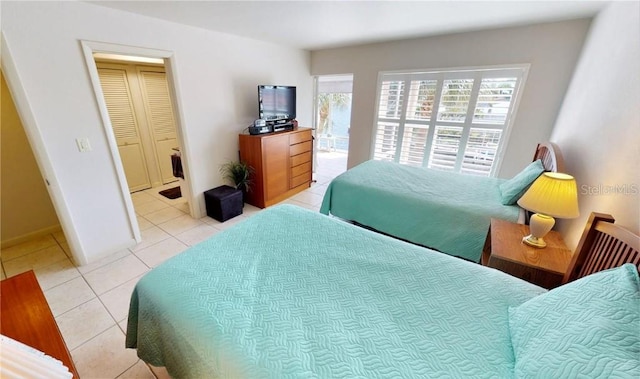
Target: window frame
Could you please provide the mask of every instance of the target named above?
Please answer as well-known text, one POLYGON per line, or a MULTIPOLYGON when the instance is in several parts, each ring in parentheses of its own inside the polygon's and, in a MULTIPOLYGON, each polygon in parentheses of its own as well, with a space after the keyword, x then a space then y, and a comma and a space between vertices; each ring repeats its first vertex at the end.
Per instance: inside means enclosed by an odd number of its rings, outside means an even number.
MULTIPOLYGON (((376 88, 376 97, 370 149, 370 159, 375 159, 378 125, 382 123, 391 123, 398 124, 395 142, 394 162, 399 163, 403 146, 404 130, 406 125, 425 125, 428 129, 421 167, 428 167, 430 160, 432 146, 435 141, 436 126, 453 127, 463 127, 459 145, 466 147, 471 129, 501 130, 502 133, 488 177, 495 177, 500 170, 524 89, 531 64, 502 65, 419 70, 383 71, 378 72, 376 88), (506 114, 505 122, 501 125, 473 122, 473 118, 477 102, 480 86, 474 84, 488 78, 503 78, 506 77, 517 77, 509 109, 506 114), (443 82, 452 79, 474 79, 464 122, 438 121, 438 112, 442 94, 443 82), (431 116, 429 120, 416 120, 407 118, 408 99, 411 91, 410 83, 417 80, 437 80, 436 89, 431 116), (380 117, 380 107, 382 99, 382 83, 389 81, 404 81, 402 103, 399 118, 380 117)), ((464 157, 464 151, 461 158, 457 158, 453 172, 465 174, 460 170, 464 157)))

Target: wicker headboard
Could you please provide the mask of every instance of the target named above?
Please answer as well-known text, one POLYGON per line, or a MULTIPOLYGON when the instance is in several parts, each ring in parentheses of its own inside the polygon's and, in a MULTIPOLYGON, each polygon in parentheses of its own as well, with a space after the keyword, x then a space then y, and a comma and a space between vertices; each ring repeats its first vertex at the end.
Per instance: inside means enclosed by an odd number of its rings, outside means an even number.
POLYGON ((536 150, 533 160, 534 161, 538 159, 542 161, 545 171, 552 172, 560 172, 564 173, 564 161, 561 154, 560 150, 557 145, 551 142, 544 142, 538 144, 536 150))
POLYGON ((620 266, 626 263, 632 263, 640 269, 640 237, 626 229, 614 224, 614 219, 611 215, 592 212, 590 216, 572 259, 570 268, 563 278, 563 284, 599 271, 620 266))

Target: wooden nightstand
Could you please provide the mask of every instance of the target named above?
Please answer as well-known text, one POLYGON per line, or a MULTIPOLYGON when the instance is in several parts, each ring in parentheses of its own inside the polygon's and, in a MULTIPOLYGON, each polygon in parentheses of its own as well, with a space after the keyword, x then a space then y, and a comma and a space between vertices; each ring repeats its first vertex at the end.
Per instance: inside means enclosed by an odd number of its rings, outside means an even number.
POLYGON ((529 234, 529 226, 491 218, 491 225, 485 243, 482 256, 482 265, 492 267, 540 286, 549 289, 559 286, 571 260, 571 252, 566 247, 560 234, 554 231, 549 232, 544 238, 547 244, 547 248, 541 249, 535 248, 522 243, 522 238, 529 234))

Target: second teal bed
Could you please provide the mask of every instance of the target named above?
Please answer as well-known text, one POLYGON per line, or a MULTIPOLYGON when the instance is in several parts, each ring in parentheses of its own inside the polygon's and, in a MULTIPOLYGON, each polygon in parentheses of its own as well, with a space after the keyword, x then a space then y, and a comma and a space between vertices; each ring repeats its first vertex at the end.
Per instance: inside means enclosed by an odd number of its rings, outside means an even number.
POLYGON ((516 205, 505 205, 501 204, 499 187, 506 179, 472 176, 407 166, 389 162, 371 160, 361 164, 336 177, 330 184, 325 194, 320 212, 358 223, 395 237, 479 263, 491 218, 498 218, 514 222, 518 221, 521 209, 516 205))

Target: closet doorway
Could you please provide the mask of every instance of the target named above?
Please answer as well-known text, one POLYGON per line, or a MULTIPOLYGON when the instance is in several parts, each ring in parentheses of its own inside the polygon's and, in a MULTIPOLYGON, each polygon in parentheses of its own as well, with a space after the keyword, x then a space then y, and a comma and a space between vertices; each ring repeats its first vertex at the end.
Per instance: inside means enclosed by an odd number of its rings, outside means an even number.
POLYGON ((178 181, 172 166, 172 155, 176 155, 180 150, 177 138, 175 115, 172 105, 165 67, 163 59, 156 59, 96 53, 94 57, 105 101, 130 192, 135 192, 178 181))

